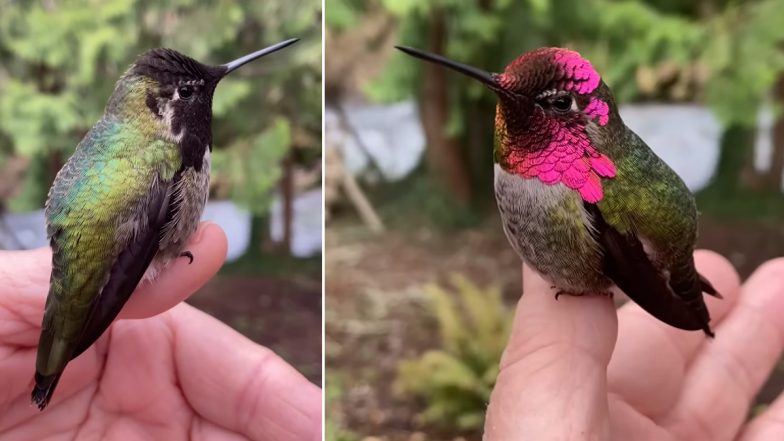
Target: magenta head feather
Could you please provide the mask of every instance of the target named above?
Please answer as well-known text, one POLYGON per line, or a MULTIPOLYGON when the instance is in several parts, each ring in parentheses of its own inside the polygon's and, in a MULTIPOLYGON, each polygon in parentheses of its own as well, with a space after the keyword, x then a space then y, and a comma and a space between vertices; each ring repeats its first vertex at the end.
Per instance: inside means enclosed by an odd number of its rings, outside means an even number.
POLYGON ((579 103, 586 102, 583 113, 603 126, 609 121, 609 107, 606 101, 600 97, 593 96, 582 101, 581 97, 588 96, 597 91, 601 83, 601 77, 588 60, 584 59, 579 53, 568 49, 558 48, 542 48, 524 54, 510 63, 502 73, 496 76, 497 82, 503 89, 512 91, 516 94, 538 99, 564 92, 573 94, 579 103))
POLYGON ((599 85, 601 79, 588 60, 581 57, 579 53, 568 49, 556 48, 542 48, 524 54, 513 61, 507 66, 503 73, 498 75, 498 82, 504 87, 528 96, 534 96, 544 90, 553 90, 572 91, 579 94, 588 94, 594 91, 599 85))
POLYGON ((559 48, 542 48, 524 54, 509 64, 497 78, 499 85, 506 90, 533 98, 536 105, 521 107, 505 98, 500 99, 497 112, 496 126, 499 148, 499 162, 506 170, 527 178, 535 178, 548 185, 562 184, 578 192, 585 202, 595 203, 603 199, 602 178, 615 178, 616 168, 612 161, 595 147, 587 129, 589 122, 604 126, 610 121, 610 107, 603 95, 610 93, 606 87, 600 92, 601 78, 589 61, 575 51, 559 48), (510 116, 521 111, 528 113, 526 124, 520 124, 519 117, 510 116), (567 110, 554 100, 569 104, 567 110))
POLYGON ((602 179, 616 177, 616 168, 611 159, 598 149, 591 134, 611 123, 615 106, 611 93, 589 61, 575 51, 561 48, 541 48, 525 53, 510 63, 502 73, 494 74, 441 57, 414 49, 398 47, 409 55, 442 65, 471 77, 485 84, 499 96, 496 118, 496 161, 507 171, 528 179, 537 179, 548 185, 562 184, 578 192, 585 202, 595 203, 603 199, 602 179))

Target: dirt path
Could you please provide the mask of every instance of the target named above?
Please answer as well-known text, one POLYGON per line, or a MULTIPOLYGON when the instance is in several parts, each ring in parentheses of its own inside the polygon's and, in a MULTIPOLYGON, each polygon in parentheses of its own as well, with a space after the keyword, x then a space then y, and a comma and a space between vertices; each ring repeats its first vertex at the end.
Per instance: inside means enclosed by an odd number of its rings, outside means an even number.
MULTIPOLYGON (((330 386, 339 389, 333 392, 337 397, 332 416, 346 427, 362 436, 374 436, 385 441, 420 439, 419 431, 428 432, 427 440, 452 440, 464 435, 468 440, 479 439, 477 434, 434 433, 434 428, 417 424, 416 413, 423 404, 397 395, 391 386, 400 360, 414 356, 438 344, 433 320, 422 306, 422 285, 429 282, 442 281, 452 272, 460 272, 481 285, 496 283, 501 285, 506 299, 511 303, 518 299, 521 287, 519 260, 507 243, 494 218, 480 228, 445 234, 424 230, 404 232, 392 230, 380 237, 370 237, 360 226, 349 224, 332 225, 326 235, 328 251, 326 262, 327 347, 326 352, 330 386)), ((730 259, 744 278, 763 261, 784 255, 784 228, 773 225, 750 222, 722 222, 702 219, 698 247, 716 250, 730 259)), ((780 393, 784 384, 784 371, 779 368, 760 394, 760 402, 767 402, 780 393)))
POLYGON ((212 280, 201 290, 189 299, 188 303, 207 312, 257 342, 270 348, 294 366, 315 384, 321 385, 321 294, 320 281, 310 279, 298 280, 263 278, 247 276, 219 276, 212 280))

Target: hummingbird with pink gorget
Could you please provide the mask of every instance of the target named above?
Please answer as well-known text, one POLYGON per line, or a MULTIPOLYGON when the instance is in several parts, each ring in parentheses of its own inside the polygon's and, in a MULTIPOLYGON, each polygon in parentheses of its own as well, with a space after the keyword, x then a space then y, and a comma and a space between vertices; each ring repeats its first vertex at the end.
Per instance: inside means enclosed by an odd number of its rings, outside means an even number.
POLYGON ((682 180, 622 121, 612 93, 590 62, 574 51, 562 48, 541 48, 525 53, 510 63, 502 73, 491 73, 413 48, 397 47, 409 55, 447 67, 481 82, 497 95, 494 150, 495 194, 505 233, 511 245, 524 261, 550 283, 559 295, 609 295, 614 285, 650 314, 665 323, 684 330, 700 330, 713 337, 703 293, 722 298, 709 282, 696 271, 693 256, 697 233, 697 211, 694 198, 682 180))

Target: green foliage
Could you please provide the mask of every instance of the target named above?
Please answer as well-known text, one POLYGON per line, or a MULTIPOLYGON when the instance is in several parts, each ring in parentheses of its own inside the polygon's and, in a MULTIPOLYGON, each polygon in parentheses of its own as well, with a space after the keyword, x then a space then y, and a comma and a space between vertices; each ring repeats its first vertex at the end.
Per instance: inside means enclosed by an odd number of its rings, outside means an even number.
MULTIPOLYGON (((430 48, 432 24, 436 17, 445 17, 444 54, 453 59, 497 71, 522 52, 541 46, 566 46, 581 51, 603 75, 606 82, 611 85, 620 101, 650 98, 649 91, 641 90, 637 75, 641 69, 654 69, 668 62, 677 72, 693 75, 697 90, 685 98, 704 99, 726 124, 753 123, 761 100, 768 94, 775 79, 784 72, 784 27, 784 0, 678 2, 667 0, 562 0, 555 2, 540 0, 515 1, 444 0, 425 2, 406 0, 375 0, 377 4, 399 19, 400 43, 425 48, 430 48)), ((399 100, 418 90, 418 77, 422 64, 402 56, 392 56, 382 75, 366 88, 371 99, 382 101, 399 100)), ((453 100, 450 110, 456 114, 454 131, 462 134, 471 123, 465 109, 469 106, 488 106, 492 99, 482 90, 482 86, 457 75, 449 75, 448 79, 453 100)), ((327 0, 328 10, 335 2, 354 15, 361 14, 362 8, 351 9, 352 2, 345 0, 327 0)))
POLYGON ((708 187, 696 195, 696 201, 702 215, 713 219, 736 220, 750 220, 765 221, 778 226, 784 217, 784 196, 779 192, 738 188, 728 192, 722 192, 716 187, 708 187))
MULTIPOLYGON (((321 38, 319 1, 291 2, 279 0, 261 2, 189 0, 71 0, 54 2, 0 2, 0 156, 17 155, 34 158, 34 162, 51 163, 52 158, 65 158, 99 117, 116 81, 138 55, 154 47, 171 47, 207 63, 222 63, 259 48, 292 37, 301 37, 301 42, 285 51, 245 67, 222 82, 215 93, 213 126, 216 162, 214 180, 229 188, 226 192, 256 212, 263 212, 269 203, 267 194, 280 174, 278 162, 295 140, 311 140, 298 147, 320 150, 321 104, 321 38), (243 166, 235 166, 248 159, 246 155, 255 155, 243 166)), ((39 207, 52 178, 50 167, 44 167, 49 172, 42 179, 27 180, 17 201, 10 203, 15 208, 39 207), (30 189, 31 184, 43 189, 30 189)))
POLYGON ((39 93, 34 85, 28 82, 11 79, 2 87, 2 98, 0 102, 0 129, 6 132, 12 141, 16 152, 25 156, 31 156, 39 152, 63 151, 69 149, 68 139, 54 137, 53 134, 66 134, 78 127, 77 102, 76 97, 65 95, 57 96, 39 93))
MULTIPOLYGON (((505 20, 512 9, 519 5, 522 9, 527 9, 527 2, 515 2, 507 0, 488 2, 453 0, 445 0, 432 2, 388 0, 379 1, 393 15, 399 18, 401 25, 401 43, 417 47, 427 47, 432 18, 436 14, 447 18, 445 54, 449 57, 471 64, 481 65, 489 48, 499 48, 499 35, 506 31, 505 20)), ((372 98, 383 101, 396 101, 410 95, 418 83, 416 78, 421 66, 402 56, 392 56, 381 77, 367 86, 366 91, 372 98)), ((459 87, 468 91, 476 101, 482 90, 481 85, 458 78, 449 78, 459 87)), ((459 106, 453 106, 453 112, 460 112, 459 106)))
POLYGON ((345 377, 336 371, 326 371, 325 397, 326 411, 324 432, 326 441, 359 441, 359 436, 344 427, 340 411, 340 401, 342 397, 345 386, 345 377))
POLYGON ((726 130, 723 135, 720 149, 721 153, 716 171, 710 185, 696 194, 697 205, 702 215, 720 219, 735 220, 760 220, 778 224, 784 216, 784 195, 777 189, 762 189, 748 188, 736 185, 742 178, 742 170, 736 165, 744 163, 745 159, 749 154, 748 146, 753 142, 755 130, 736 125, 726 130))
POLYGON ((617 98, 622 101, 634 100, 641 95, 634 75, 640 67, 654 66, 663 61, 675 64, 678 69, 684 69, 692 63, 698 55, 698 50, 706 39, 706 32, 699 22, 679 14, 669 14, 646 2, 633 1, 615 2, 602 1, 599 7, 605 13, 596 15, 596 22, 586 27, 586 32, 596 32, 598 39, 591 42, 589 35, 581 36, 584 55, 589 58, 602 75, 604 80, 612 86, 617 98))
POLYGON ((673 64, 678 71, 703 70, 704 79, 696 78, 701 83, 695 97, 704 99, 725 125, 755 125, 760 104, 770 92, 775 79, 784 73, 784 31, 780 25, 784 20, 784 0, 756 0, 742 3, 732 2, 707 2, 716 10, 712 13, 693 11, 675 11, 662 8, 657 1, 596 2, 605 13, 597 15, 598 39, 580 38, 586 46, 586 52, 622 101, 639 99, 642 95, 634 74, 642 67, 652 68, 665 62, 673 64))
POLYGON ((434 228, 442 231, 473 227, 478 225, 483 219, 482 214, 468 207, 457 204, 442 187, 438 186, 421 171, 416 171, 402 181, 387 184, 374 189, 372 198, 378 206, 381 216, 391 227, 409 231, 414 227, 434 228))
POLYGON ((21 189, 22 194, 17 197, 11 199, 7 207, 10 211, 17 212, 25 212, 34 211, 41 208, 41 204, 37 202, 45 199, 49 188, 39 184, 45 182, 49 171, 44 160, 38 160, 36 161, 31 161, 30 167, 25 172, 21 189))
POLYGON ((270 169, 269 164, 277 164, 289 148, 291 141, 290 127, 288 121, 279 117, 270 128, 250 139, 236 142, 231 150, 217 151, 214 156, 214 168, 217 173, 234 177, 234 184, 231 189, 231 198, 257 214, 263 214, 269 205, 271 197, 268 190, 274 186, 281 176, 281 168, 275 167, 270 169))
POLYGON ((325 441, 357 441, 361 438, 358 435, 342 427, 336 422, 332 418, 327 418, 325 424, 325 441))
POLYGON ((784 0, 766 0, 752 3, 745 8, 737 7, 729 9, 726 14, 710 24, 709 34, 711 38, 705 52, 705 62, 709 64, 714 74, 707 87, 707 101, 716 111, 719 118, 727 124, 738 123, 749 126, 755 124, 760 103, 769 95, 772 86, 778 77, 784 74, 784 29, 781 25, 784 21, 784 0))
POLYGON ((331 0, 328 7, 325 11, 325 23, 333 29, 338 30, 342 30, 349 29, 357 23, 357 20, 361 18, 360 14, 363 5, 363 1, 353 0, 331 0))
MULTIPOLYGON (((618 103, 634 101, 687 101, 707 104, 726 127, 755 125, 759 107, 770 96, 773 84, 784 72, 784 0, 704 0, 693 2, 673 0, 561 0, 554 2, 543 0, 436 0, 425 2, 410 0, 373 0, 360 4, 350 0, 326 0, 327 9, 337 2, 353 22, 360 21, 363 13, 378 14, 379 8, 397 20, 398 43, 441 53, 455 60, 496 72, 522 53, 543 46, 561 46, 577 50, 589 59, 615 93, 618 103)), ((422 115, 428 128, 445 114, 449 116, 441 135, 428 131, 429 142, 452 146, 462 158, 462 164, 453 167, 454 175, 469 180, 476 193, 491 190, 492 176, 486 165, 491 161, 490 140, 483 150, 478 141, 492 139, 495 97, 477 82, 454 73, 446 73, 444 80, 448 99, 437 109, 422 115)), ((362 86, 367 97, 378 102, 397 101, 419 95, 425 82, 423 63, 394 52, 378 76, 362 86)))
POLYGON ((486 408, 498 371, 498 364, 511 328, 512 314, 504 305, 499 287, 480 288, 462 275, 454 275, 451 280, 455 291, 448 291, 436 285, 429 285, 424 288, 438 324, 441 343, 441 349, 427 351, 419 359, 401 361, 395 387, 401 393, 423 398, 426 402, 426 408, 420 416, 423 422, 438 423, 463 430, 481 429, 486 408))

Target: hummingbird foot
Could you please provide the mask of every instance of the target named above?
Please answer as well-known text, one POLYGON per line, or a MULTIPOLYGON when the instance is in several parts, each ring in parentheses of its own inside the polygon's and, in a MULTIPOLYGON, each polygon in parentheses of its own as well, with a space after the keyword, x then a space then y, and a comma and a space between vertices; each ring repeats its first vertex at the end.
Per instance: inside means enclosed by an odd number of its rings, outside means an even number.
POLYGON ((193 263, 194 258, 193 254, 189 251, 184 251, 180 253, 179 257, 187 257, 189 260, 189 265, 193 263))
MULTIPOLYGON (((604 291, 581 293, 570 292, 563 290, 558 290, 555 294, 556 302, 561 295, 565 295, 575 297, 581 297, 585 296, 594 297, 607 297, 611 299, 615 296, 612 291, 604 291)), ((555 288, 554 286, 550 288, 555 288)))

